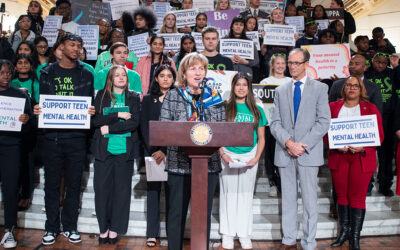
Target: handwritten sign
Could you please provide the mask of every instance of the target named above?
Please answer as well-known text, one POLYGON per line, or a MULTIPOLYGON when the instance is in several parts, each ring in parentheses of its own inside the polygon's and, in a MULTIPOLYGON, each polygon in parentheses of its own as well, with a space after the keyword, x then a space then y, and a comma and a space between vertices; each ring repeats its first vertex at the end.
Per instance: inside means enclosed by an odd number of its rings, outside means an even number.
POLYGON ((202 12, 210 10, 214 10, 214 0, 193 0, 193 9, 196 9, 202 12))
POLYGON ((154 10, 155 15, 156 13, 157 20, 156 29, 160 29, 162 27, 164 16, 170 11, 171 7, 169 2, 153 2, 154 10))
POLYGON ((323 30, 328 28, 329 26, 329 21, 328 19, 324 19, 322 20, 315 20, 318 24, 318 30, 323 30))
POLYGON ((302 16, 296 16, 292 17, 285 17, 285 22, 288 24, 296 27, 296 33, 303 32, 304 28, 304 17, 302 16))
POLYGON ((246 0, 230 0, 230 4, 232 9, 234 9, 245 10, 246 8, 246 0))
POLYGON ((206 11, 207 18, 208 22, 208 26, 212 26, 217 28, 219 35, 220 38, 227 36, 229 33, 231 23, 234 17, 238 16, 241 12, 238 10, 223 10, 219 11, 206 11))
POLYGON ((43 128, 80 129, 90 129, 90 115, 88 114, 88 110, 91 105, 91 97, 73 96, 40 95, 39 104, 42 109, 42 113, 39 115, 38 126, 39 128, 43 128))
POLYGON ((197 51, 201 51, 205 49, 204 46, 203 42, 202 41, 202 34, 199 32, 191 32, 191 35, 194 37, 197 51))
POLYGON ((181 10, 175 11, 173 13, 175 14, 176 18, 176 22, 177 28, 181 28, 185 26, 186 25, 190 26, 194 26, 196 22, 195 19, 198 12, 197 10, 193 9, 189 9, 185 10, 181 10))
POLYGON ((228 100, 230 96, 231 87, 231 83, 233 78, 237 73, 237 71, 221 71, 209 70, 207 71, 207 75, 206 77, 210 80, 206 82, 208 83, 207 84, 210 88, 219 92, 224 100, 228 100))
POLYGON ((0 96, 0 130, 3 131, 21 131, 22 122, 19 121, 19 117, 24 113, 25 103, 26 100, 23 98, 19 98, 4 96, 0 96))
POLYGON ((275 90, 279 85, 261 84, 254 84, 253 82, 252 86, 253 90, 253 94, 258 104, 262 105, 264 111, 266 115, 268 121, 271 121, 272 113, 274 108, 274 104, 275 90))
POLYGON ((219 52, 223 55, 230 57, 236 55, 238 55, 246 59, 254 60, 254 45, 253 41, 249 40, 235 39, 221 39, 220 42, 220 50, 219 52))
POLYGON ((260 7, 259 7, 260 9, 265 11, 266 13, 270 14, 272 10, 279 7, 279 2, 275 1, 260 1, 260 7))
POLYGON ((296 28, 295 26, 287 25, 265 24, 265 29, 266 33, 264 37, 264 44, 270 45, 289 46, 295 46, 295 39, 294 35, 296 32, 296 28))
POLYGON ((258 31, 253 31, 249 32, 246 32, 246 36, 254 42, 258 51, 260 50, 260 45, 258 31))
POLYGON ((327 79, 331 77, 335 74, 338 78, 345 78, 349 76, 349 71, 348 67, 350 59, 350 49, 349 44, 330 44, 326 45, 313 45, 301 46, 310 52, 310 58, 309 65, 306 69, 308 76, 313 79, 327 79))
POLYGON ((57 40, 59 29, 61 29, 62 21, 63 16, 52 16, 48 15, 50 16, 46 16, 44 25, 43 27, 42 36, 46 38, 48 42, 48 46, 52 48, 54 44, 57 40))
POLYGON ((98 53, 99 33, 99 26, 97 25, 79 25, 77 29, 77 34, 82 37, 84 43, 83 44, 87 52, 86 56, 88 61, 89 60, 97 60, 98 53))
POLYGON ((147 40, 149 36, 147 32, 138 35, 130 36, 128 38, 128 47, 131 52, 135 53, 139 60, 141 57, 146 56, 150 53, 150 48, 148 44, 147 45, 147 40))
POLYGON ((137 0, 119 0, 117 1, 113 1, 108 3, 109 5, 109 10, 112 20, 116 20, 120 18, 122 15, 122 13, 126 11, 127 12, 133 13, 135 9, 139 7, 139 1, 137 0))
POLYGON ((342 148, 346 146, 362 147, 375 146, 380 146, 380 140, 377 120, 376 115, 367 115, 365 116, 351 117, 331 119, 331 121, 328 133, 329 144, 329 148, 332 149, 342 148))
POLYGON ((81 25, 94 25, 98 19, 104 19, 109 20, 110 18, 108 10, 108 4, 104 1, 102 2, 96 1, 71 0, 72 16, 72 20, 77 23, 81 25))
POLYGON ((184 34, 182 33, 159 33, 161 34, 157 34, 165 39, 165 46, 164 50, 169 51, 167 50, 179 51, 180 49, 180 43, 181 39, 184 34))

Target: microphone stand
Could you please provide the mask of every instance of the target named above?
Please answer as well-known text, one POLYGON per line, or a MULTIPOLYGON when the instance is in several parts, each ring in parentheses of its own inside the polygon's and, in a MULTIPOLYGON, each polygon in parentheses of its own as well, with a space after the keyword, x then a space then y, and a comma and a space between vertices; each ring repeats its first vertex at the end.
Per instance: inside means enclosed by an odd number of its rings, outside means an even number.
POLYGON ((199 112, 200 120, 202 123, 204 120, 204 105, 203 101, 204 91, 206 84, 206 83, 208 79, 206 78, 202 79, 199 83, 199 87, 201 88, 201 93, 199 98, 200 106, 199 112))

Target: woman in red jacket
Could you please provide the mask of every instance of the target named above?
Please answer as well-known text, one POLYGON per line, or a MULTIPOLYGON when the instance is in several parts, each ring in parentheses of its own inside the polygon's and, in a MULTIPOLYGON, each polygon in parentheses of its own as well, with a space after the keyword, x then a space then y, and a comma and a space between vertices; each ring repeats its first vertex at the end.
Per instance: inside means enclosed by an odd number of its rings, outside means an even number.
MULTIPOLYGON (((365 215, 365 203, 369 181, 377 167, 376 162, 376 147, 355 147, 349 146, 339 149, 333 149, 329 150, 328 166, 331 171, 334 187, 337 194, 338 212, 340 228, 340 232, 336 240, 330 245, 336 247, 341 246, 349 238, 350 249, 360 249, 359 244, 360 234, 365 215)), ((338 118, 368 115, 376 114, 378 124, 380 140, 382 143, 383 139, 382 119, 378 110, 375 105, 366 101, 367 96, 365 87, 362 80, 357 77, 350 77, 343 86, 342 93, 343 99, 330 103, 331 114, 331 118, 338 118)))

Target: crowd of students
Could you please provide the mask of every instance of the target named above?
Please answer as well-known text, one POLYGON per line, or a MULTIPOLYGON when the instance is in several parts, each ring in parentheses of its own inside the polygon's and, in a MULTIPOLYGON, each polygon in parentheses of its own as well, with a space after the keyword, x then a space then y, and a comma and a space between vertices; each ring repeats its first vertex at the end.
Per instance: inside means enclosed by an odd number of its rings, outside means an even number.
MULTIPOLYGON (((386 37, 381 27, 373 28, 371 40, 367 35, 355 37, 349 66, 350 78, 340 80, 335 74, 328 79, 318 79, 323 85, 305 76, 305 68, 310 56, 301 46, 322 44, 353 43, 351 35, 356 31, 355 19, 344 9, 344 21, 336 20, 331 22, 328 29, 318 30, 318 20, 326 19, 325 7, 321 5, 311 6, 311 0, 303 0, 300 7, 288 0, 284 10, 277 8, 268 13, 260 9, 260 0, 249 0, 248 8, 232 19, 228 36, 220 37, 216 27, 207 26, 207 15, 201 11, 196 17, 196 26, 177 28, 175 14, 171 12, 165 15, 160 30, 155 29, 157 19, 152 9, 152 1, 145 1, 132 13, 124 12, 119 20, 99 19, 95 24, 99 26, 99 40, 98 59, 94 61, 87 60, 82 38, 75 34, 78 24, 72 21, 72 9, 70 0, 58 0, 49 14, 63 16, 58 41, 50 48, 46 38, 40 35, 43 29, 42 8, 38 1, 31 0, 26 14, 18 18, 14 31, 8 38, 2 37, 0 44, 0 96, 26 98, 25 112, 18 120, 23 123, 21 132, 0 132, 0 155, 5 224, 5 232, 1 244, 6 248, 17 247, 14 230, 17 225, 17 210, 28 210, 33 194, 35 158, 41 158, 45 175, 45 207, 47 219, 42 244, 53 245, 60 232, 73 243, 81 242, 78 225, 82 173, 87 165, 88 148, 94 159, 94 179, 95 205, 100 231, 99 244, 115 244, 128 228, 134 160, 140 168, 143 164, 143 156, 152 156, 157 163, 166 162, 168 182, 147 182, 147 247, 155 246, 160 235, 160 197, 163 184, 165 189, 168 249, 181 249, 190 196, 191 164, 187 155, 178 147, 155 147, 149 145, 149 121, 200 121, 202 117, 207 121, 254 122, 254 147, 226 147, 213 154, 209 162, 208 191, 208 240, 213 197, 219 182, 220 188, 220 231, 224 248, 233 250, 233 239, 238 236, 243 249, 252 249, 252 202, 258 164, 264 152, 266 171, 270 186, 270 196, 282 195, 284 209, 282 218, 284 238, 279 249, 296 249, 294 230, 287 229, 296 219, 286 215, 293 190, 289 184, 293 174, 282 168, 283 155, 302 163, 293 163, 295 167, 316 165, 304 159, 304 151, 308 154, 314 150, 281 132, 286 128, 278 98, 264 109, 257 105, 253 95, 252 84, 278 85, 277 94, 289 83, 295 108, 294 127, 305 84, 312 84, 320 106, 326 108, 319 121, 324 135, 330 101, 331 118, 375 114, 378 118, 382 144, 378 149, 379 168, 378 173, 379 192, 388 197, 392 196, 393 169, 392 161, 395 154, 397 137, 400 137, 400 77, 399 58, 394 47, 386 37), (285 24, 285 17, 305 16, 305 29, 301 36, 296 35, 296 46, 264 45, 260 36, 261 50, 254 48, 252 61, 237 55, 229 57, 219 54, 219 39, 226 38, 249 40, 245 32, 258 31, 258 19, 269 19, 271 24, 285 24), (93 97, 93 105, 88 111, 92 118, 92 130, 66 129, 37 129, 37 117, 41 112, 39 98, 41 94, 93 97), (224 103, 218 92, 206 86, 203 95, 204 113, 200 113, 200 92, 198 82, 206 76, 207 70, 233 70, 238 72, 232 80, 229 99, 224 103), (127 46, 127 37, 148 32, 149 54, 139 59, 127 46), (179 51, 165 51, 165 39, 159 33, 185 33, 181 38, 179 51), (204 50, 198 51, 192 32, 201 32, 204 50), (239 160, 246 163, 245 168, 231 168, 229 164, 239 160), (109 108, 122 108, 119 112, 109 113, 109 108), (312 18, 306 16, 308 8, 312 8, 312 18), (111 136, 125 133, 129 136, 111 136)), ((348 148, 330 150, 328 165, 332 172, 334 204, 331 208, 331 217, 339 217, 340 233, 333 246, 340 246, 348 238, 352 249, 359 249, 359 237, 365 214, 365 198, 373 188, 373 173, 376 169, 375 148, 348 148)), ((309 217, 304 216, 302 248, 307 249, 315 247, 316 218, 313 200, 302 196, 308 203, 309 217), (310 221, 309 228, 304 225, 310 221)), ((193 9, 193 0, 170 0, 171 9, 193 9)), ((231 10, 230 0, 216 0, 215 10, 231 10)), ((298 170, 304 180, 314 183, 316 174, 298 170)), ((316 193, 316 186, 301 186, 310 197, 316 193)), ((331 0, 331 8, 345 8, 342 0, 331 0)), ((322 146, 322 136, 317 133, 314 144, 322 146)))

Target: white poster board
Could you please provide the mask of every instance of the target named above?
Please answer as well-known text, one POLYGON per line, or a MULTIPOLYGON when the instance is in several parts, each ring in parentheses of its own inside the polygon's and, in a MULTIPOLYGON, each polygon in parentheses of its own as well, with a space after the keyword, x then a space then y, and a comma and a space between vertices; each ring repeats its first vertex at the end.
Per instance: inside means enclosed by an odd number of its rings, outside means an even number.
POLYGON ((165 51, 172 50, 176 52, 178 52, 180 49, 180 43, 181 39, 184 34, 182 33, 159 33, 158 35, 164 38, 165 42, 165 47, 164 49, 165 51))
POLYGON ((285 23, 287 23, 289 25, 295 26, 296 28, 296 32, 299 33, 303 32, 304 28, 304 17, 302 16, 295 16, 293 17, 285 17, 285 23))
POLYGON ((225 56, 231 57, 235 55, 238 55, 246 59, 254 60, 254 44, 252 40, 234 39, 221 39, 220 42, 220 53, 225 56))
POLYGON ((260 9, 265 11, 266 13, 270 14, 272 10, 279 7, 279 2, 275 1, 260 1, 260 7, 259 7, 260 9))
POLYGON ((246 36, 254 42, 256 46, 258 51, 260 51, 260 43, 258 31, 252 31, 250 32, 246 32, 246 36))
POLYGON ((196 9, 202 12, 210 10, 214 10, 214 0, 193 0, 193 9, 196 9))
POLYGON ((228 100, 230 96, 231 86, 231 84, 233 77, 239 72, 235 71, 227 71, 229 70, 224 71, 208 70, 207 72, 207 76, 206 76, 209 80, 208 82, 207 80, 207 85, 212 89, 218 91, 223 99, 224 100, 228 100))
POLYGON ((83 41, 83 45, 85 48, 87 53, 86 54, 87 60, 97 60, 98 55, 99 41, 99 26, 97 25, 81 25, 77 27, 77 34, 81 37, 83 41))
POLYGON ((143 56, 147 56, 150 52, 150 47, 148 43, 147 45, 147 40, 149 36, 147 32, 141 34, 128 37, 128 47, 131 52, 135 53, 138 59, 142 58, 143 56))
POLYGON ((230 4, 232 9, 237 9, 241 10, 241 11, 246 9, 246 0, 230 0, 230 4))
POLYGON ((350 53, 350 49, 349 44, 330 44, 326 45, 309 45, 300 47, 309 51, 310 55, 310 60, 306 70, 309 77, 313 79, 328 79, 334 75, 340 78, 345 78, 350 76, 349 70, 348 66, 351 58, 350 53))
POLYGON ((328 19, 324 19, 322 20, 315 20, 318 24, 318 30, 321 30, 328 29, 329 25, 329 21, 328 19))
POLYGON ((268 19, 259 19, 258 22, 258 28, 259 36, 262 37, 264 36, 262 34, 265 30, 265 24, 270 24, 270 20, 268 19))
POLYGON ((48 46, 51 47, 53 47, 54 43, 57 41, 59 29, 61 29, 62 21, 63 16, 52 16, 48 15, 50 16, 46 16, 45 21, 42 32, 42 36, 46 38, 48 42, 48 46))
POLYGON ((351 117, 331 119, 330 127, 328 131, 329 147, 331 149, 343 148, 347 146, 360 147, 376 146, 380 146, 380 139, 378 125, 376 115, 367 115, 365 116, 351 117))
POLYGON ((39 115, 38 126, 40 128, 49 128, 72 129, 90 129, 90 124, 91 118, 89 114, 88 115, 88 110, 91 105, 92 97, 72 96, 42 95, 40 95, 39 100, 39 104, 42 110, 41 114, 39 115))
POLYGON ((168 172, 165 171, 165 162, 163 161, 158 165, 153 157, 145 157, 146 175, 147 182, 148 181, 167 181, 168 179, 168 172))
POLYGON ((201 51, 205 49, 204 46, 203 42, 202 41, 202 34, 199 32, 191 32, 191 35, 194 37, 197 51, 201 51))
POLYGON ((160 29, 163 23, 163 20, 165 16, 171 9, 170 3, 168 2, 153 2, 154 12, 156 14, 157 20, 156 28, 157 30, 160 29))
POLYGON ((295 38, 294 34, 296 33, 296 28, 295 26, 287 25, 265 24, 265 29, 266 33, 264 37, 264 44, 270 45, 287 46, 295 46, 295 38))
POLYGON ((109 10, 112 20, 116 20, 120 18, 122 15, 122 13, 126 11, 130 13, 133 13, 135 9, 139 7, 139 1, 137 0, 115 0, 110 2, 109 3, 109 10))
POLYGON ((0 96, 0 131, 21 131, 22 122, 19 121, 19 117, 24 113, 26 99, 22 98, 18 98, 5 96, 0 96))
POLYGON ((189 9, 185 10, 180 10, 172 12, 176 15, 176 22, 177 28, 181 28, 185 26, 186 25, 190 26, 194 26, 196 22, 195 19, 198 12, 196 9, 189 9))

